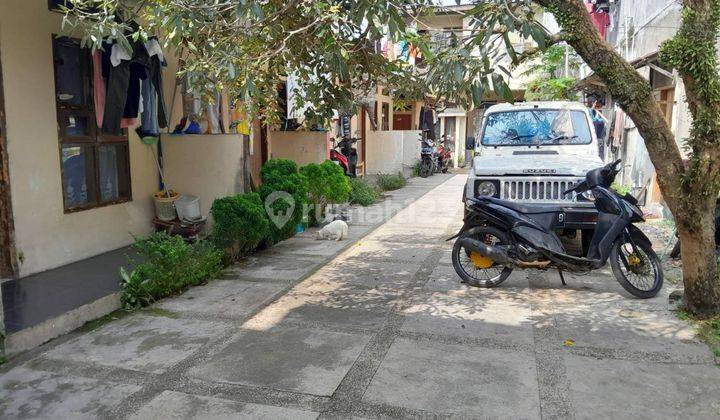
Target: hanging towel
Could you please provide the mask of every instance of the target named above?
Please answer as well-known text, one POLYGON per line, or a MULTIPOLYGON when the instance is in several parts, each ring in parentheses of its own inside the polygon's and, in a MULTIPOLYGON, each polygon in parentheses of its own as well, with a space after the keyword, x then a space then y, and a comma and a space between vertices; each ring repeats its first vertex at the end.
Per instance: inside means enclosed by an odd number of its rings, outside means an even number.
POLYGON ((105 80, 102 74, 102 51, 97 51, 92 55, 93 65, 93 91, 95 111, 96 121, 97 127, 102 127, 105 104, 106 91, 105 80))
POLYGON ((614 147, 620 147, 622 142, 622 138, 624 133, 624 113, 621 109, 617 109, 615 113, 613 133, 613 143, 612 143, 614 147))
POLYGON ((206 116, 208 124, 208 134, 217 134, 221 133, 220 124, 220 94, 216 92, 214 103, 207 105, 206 110, 206 116))

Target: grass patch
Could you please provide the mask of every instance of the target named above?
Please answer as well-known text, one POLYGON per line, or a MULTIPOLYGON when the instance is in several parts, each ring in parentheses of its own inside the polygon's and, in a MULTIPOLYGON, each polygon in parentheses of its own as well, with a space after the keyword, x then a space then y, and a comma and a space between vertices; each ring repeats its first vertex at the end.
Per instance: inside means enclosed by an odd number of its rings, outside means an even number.
POLYGON ((93 330, 97 329, 109 323, 123 318, 131 314, 131 312, 123 309, 119 309, 103 316, 99 318, 89 321, 84 324, 77 330, 83 332, 89 332, 93 330))
POLYGON ((374 203, 377 199, 378 195, 374 188, 365 181, 365 180, 357 178, 351 178, 350 183, 351 189, 349 193, 349 202, 352 204, 358 204, 362 206, 368 206, 374 203))
POLYGON ((181 316, 175 312, 170 311, 165 309, 152 307, 148 307, 138 311, 142 314, 158 317, 162 317, 174 319, 177 319, 181 316))
POLYGON ((407 180, 399 171, 397 174, 384 174, 380 173, 378 174, 377 183, 378 188, 383 191, 390 191, 399 189, 403 187, 407 184, 407 180))
POLYGON ((679 319, 693 323, 695 325, 698 339, 708 345, 716 358, 716 362, 720 363, 720 315, 709 319, 701 320, 696 319, 685 310, 679 310, 675 312, 679 319))
POLYGON ((720 316, 707 320, 699 321, 698 334, 698 338, 709 346, 716 358, 720 358, 720 316))

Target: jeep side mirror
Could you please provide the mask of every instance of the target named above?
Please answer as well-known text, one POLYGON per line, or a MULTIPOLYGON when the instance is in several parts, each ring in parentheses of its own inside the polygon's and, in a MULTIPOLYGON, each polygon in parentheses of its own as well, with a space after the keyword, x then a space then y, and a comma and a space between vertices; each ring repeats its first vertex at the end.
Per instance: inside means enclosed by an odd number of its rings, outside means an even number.
POLYGON ((475 146, 475 137, 471 136, 467 137, 466 138, 465 149, 468 150, 474 150, 475 146))

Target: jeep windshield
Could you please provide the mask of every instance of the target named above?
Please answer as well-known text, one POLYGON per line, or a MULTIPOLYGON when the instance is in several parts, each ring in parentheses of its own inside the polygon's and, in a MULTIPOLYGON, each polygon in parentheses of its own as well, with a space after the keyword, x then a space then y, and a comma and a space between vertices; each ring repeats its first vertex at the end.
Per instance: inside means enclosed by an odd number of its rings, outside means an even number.
POLYGON ((592 143, 591 132, 586 113, 580 110, 540 109, 528 109, 493 113, 487 116, 481 144, 487 146, 532 146, 555 145, 579 145, 592 143))

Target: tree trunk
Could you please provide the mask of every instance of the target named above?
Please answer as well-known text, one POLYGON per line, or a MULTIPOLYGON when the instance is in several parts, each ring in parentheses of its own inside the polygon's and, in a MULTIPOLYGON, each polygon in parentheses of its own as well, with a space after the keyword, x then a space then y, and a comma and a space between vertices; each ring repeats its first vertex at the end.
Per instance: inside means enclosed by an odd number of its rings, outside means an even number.
POLYGON ((698 207, 708 210, 699 212, 702 218, 689 220, 686 215, 677 215, 676 221, 681 243, 681 254, 683 265, 684 290, 687 309, 698 316, 705 317, 720 313, 720 289, 717 276, 718 262, 715 250, 715 222, 714 218, 715 198, 709 198, 698 202, 698 207), (713 247, 708 247, 707 243, 712 243, 713 247))
POLYGON ((651 85, 632 66, 601 38, 591 21, 583 2, 572 0, 534 0, 553 14, 562 29, 566 40, 605 83, 610 93, 635 124, 644 141, 652 162, 656 170, 658 183, 666 203, 676 218, 681 237, 683 260, 683 278, 688 309, 694 313, 705 316, 720 313, 720 283, 715 252, 713 216, 715 196, 707 192, 707 186, 713 182, 711 171, 705 179, 697 179, 693 188, 683 188, 683 181, 686 171, 675 137, 653 97, 651 85))

